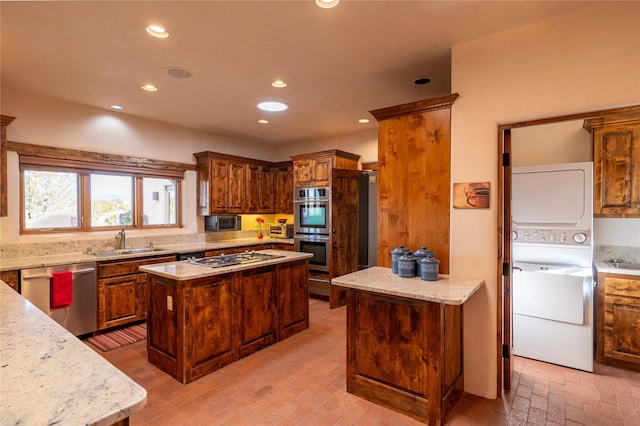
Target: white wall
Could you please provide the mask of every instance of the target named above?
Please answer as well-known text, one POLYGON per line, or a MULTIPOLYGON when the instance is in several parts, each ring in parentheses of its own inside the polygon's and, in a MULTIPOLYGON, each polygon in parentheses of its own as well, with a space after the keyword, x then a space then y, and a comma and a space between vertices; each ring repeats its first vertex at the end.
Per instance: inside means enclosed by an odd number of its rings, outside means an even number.
POLYGON ((465 304, 465 391, 494 399, 499 390, 496 378, 499 364, 497 349, 497 300, 500 281, 497 272, 497 216, 497 179, 499 170, 497 125, 640 103, 640 2, 622 2, 618 3, 600 3, 543 21, 455 46, 452 51, 452 91, 461 94, 453 107, 452 122, 452 182, 490 181, 492 189, 490 210, 453 210, 451 230, 451 273, 483 278, 487 285, 465 304))

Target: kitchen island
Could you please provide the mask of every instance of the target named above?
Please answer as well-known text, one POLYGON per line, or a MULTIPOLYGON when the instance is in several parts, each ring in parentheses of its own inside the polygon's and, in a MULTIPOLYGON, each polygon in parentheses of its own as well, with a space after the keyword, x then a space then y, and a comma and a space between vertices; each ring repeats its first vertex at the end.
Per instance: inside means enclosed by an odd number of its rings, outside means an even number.
POLYGON ((0 425, 50 425, 54 424, 75 425, 99 425, 128 424, 128 417, 145 406, 147 395, 145 389, 140 386, 0 280, 0 349, 2 361, 0 371, 0 425))
POLYGON ((184 384, 191 382, 254 352, 304 330, 309 327, 308 277, 308 260, 312 254, 277 250, 262 250, 255 253, 275 256, 258 262, 219 267, 207 267, 187 261, 171 262, 140 267, 148 276, 147 354, 149 362, 184 384))
POLYGON ((424 281, 419 278, 402 278, 392 273, 390 268, 373 267, 332 279, 332 283, 347 288, 347 391, 370 401, 403 413, 432 425, 440 425, 462 395, 464 387, 463 362, 463 303, 485 284, 483 280, 458 278, 440 274, 438 281, 424 281))

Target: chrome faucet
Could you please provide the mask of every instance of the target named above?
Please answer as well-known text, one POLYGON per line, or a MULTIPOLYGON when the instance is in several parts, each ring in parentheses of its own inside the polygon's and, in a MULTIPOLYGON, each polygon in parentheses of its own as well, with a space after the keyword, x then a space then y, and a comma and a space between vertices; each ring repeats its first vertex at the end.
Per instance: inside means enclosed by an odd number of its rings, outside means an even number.
POLYGON ((115 235, 116 240, 119 240, 119 249, 125 249, 126 247, 126 237, 124 225, 121 230, 115 235))

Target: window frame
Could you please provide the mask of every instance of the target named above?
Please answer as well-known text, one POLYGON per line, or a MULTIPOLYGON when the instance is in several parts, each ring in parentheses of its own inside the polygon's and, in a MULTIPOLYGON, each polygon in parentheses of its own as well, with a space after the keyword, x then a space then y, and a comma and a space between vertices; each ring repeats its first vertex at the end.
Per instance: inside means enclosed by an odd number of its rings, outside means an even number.
POLYGON ((138 229, 181 228, 183 215, 182 196, 185 170, 196 170, 194 165, 107 154, 103 154, 17 143, 11 143, 9 148, 18 152, 20 173, 20 234, 48 234, 78 232, 95 232, 122 229, 121 225, 111 226, 91 227, 91 217, 90 174, 109 174, 133 177, 132 216, 132 225, 126 225, 124 229, 138 229), (49 228, 25 229, 24 206, 24 170, 47 171, 78 174, 79 208, 78 227, 70 228, 49 228), (176 181, 176 223, 147 225, 143 223, 143 178, 162 178, 176 181))

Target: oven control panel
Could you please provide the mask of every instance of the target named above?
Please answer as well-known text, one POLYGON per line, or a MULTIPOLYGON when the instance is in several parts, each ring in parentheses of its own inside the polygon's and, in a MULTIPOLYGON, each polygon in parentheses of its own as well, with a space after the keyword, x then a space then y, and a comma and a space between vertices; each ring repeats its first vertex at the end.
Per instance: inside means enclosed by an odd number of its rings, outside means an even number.
POLYGON ((519 228, 514 228, 512 232, 512 241, 520 243, 532 243, 539 244, 562 245, 591 246, 591 232, 587 230, 545 229, 519 228))

